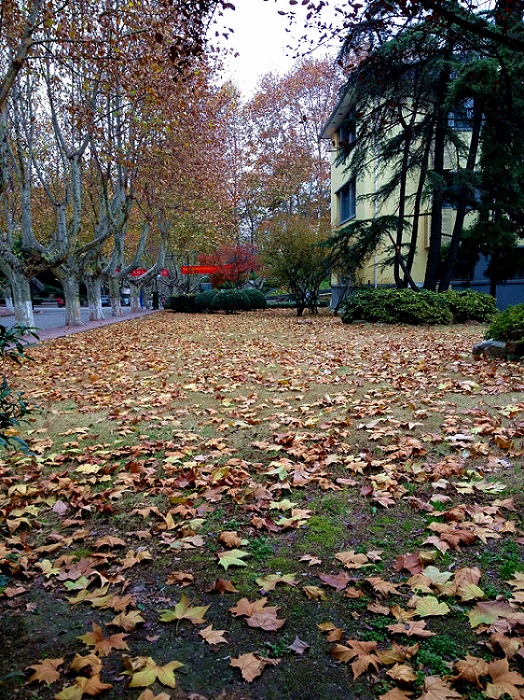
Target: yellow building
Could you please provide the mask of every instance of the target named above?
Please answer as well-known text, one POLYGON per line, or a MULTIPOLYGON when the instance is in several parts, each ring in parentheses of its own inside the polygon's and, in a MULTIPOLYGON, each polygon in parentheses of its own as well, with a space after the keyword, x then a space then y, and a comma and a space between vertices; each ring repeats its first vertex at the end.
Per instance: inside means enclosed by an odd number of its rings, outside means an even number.
MULTIPOLYGON (((333 230, 339 230, 353 221, 369 220, 386 215, 399 215, 399 197, 397 192, 384 201, 379 201, 378 192, 389 177, 375 153, 368 154, 368 167, 361 172, 350 172, 346 164, 338 162, 342 144, 350 143, 356 136, 347 125, 353 106, 351 90, 346 89, 324 127, 320 138, 330 140, 332 144, 331 189, 331 218, 333 230)), ((381 286, 394 284, 393 264, 383 264, 394 256, 394 240, 378 248, 375 254, 363 261, 352 283, 359 285, 381 286)), ((418 225, 417 247, 410 276, 418 286, 423 286, 430 240, 430 200, 425 200, 421 207, 418 225)), ((442 242, 444 245, 451 235, 455 218, 451 204, 442 209, 442 242)), ((458 171, 458 156, 448 147, 445 158, 445 170, 451 173, 458 171)), ((450 126, 463 132, 466 145, 469 138, 469 127, 466 120, 453 122, 453 113, 450 117, 450 126)), ((412 180, 407 183, 407 220, 411 222, 413 218, 409 195, 415 193, 417 184, 412 180)), ((333 283, 334 291, 344 283, 340 276, 334 275, 333 283)), ((412 233, 407 229, 403 235, 403 253, 412 233)))

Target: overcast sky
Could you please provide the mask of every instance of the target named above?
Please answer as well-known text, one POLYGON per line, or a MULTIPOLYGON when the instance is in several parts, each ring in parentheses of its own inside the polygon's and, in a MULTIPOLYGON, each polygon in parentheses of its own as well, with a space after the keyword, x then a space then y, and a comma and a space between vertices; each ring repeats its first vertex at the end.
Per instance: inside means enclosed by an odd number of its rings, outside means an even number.
POLYGON ((226 25, 234 30, 232 37, 225 45, 230 46, 238 52, 239 56, 226 59, 224 77, 236 83, 246 97, 253 93, 261 76, 269 72, 287 73, 294 63, 294 51, 287 48, 288 44, 297 49, 297 39, 305 32, 300 21, 290 34, 288 17, 279 16, 278 11, 291 9, 287 0, 238 0, 234 1, 235 11, 227 11, 223 20, 226 25))

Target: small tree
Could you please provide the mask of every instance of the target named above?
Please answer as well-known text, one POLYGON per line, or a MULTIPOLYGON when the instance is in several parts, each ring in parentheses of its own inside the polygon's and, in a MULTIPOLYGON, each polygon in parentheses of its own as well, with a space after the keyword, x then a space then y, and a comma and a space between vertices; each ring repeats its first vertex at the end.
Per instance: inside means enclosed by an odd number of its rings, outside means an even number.
POLYGON ((277 278, 286 286, 297 306, 297 315, 301 316, 307 307, 311 313, 318 313, 318 296, 321 284, 331 271, 331 263, 328 249, 325 245, 326 236, 322 228, 311 223, 301 217, 294 217, 288 220, 284 228, 274 233, 264 252, 264 263, 265 271, 268 276, 277 278))

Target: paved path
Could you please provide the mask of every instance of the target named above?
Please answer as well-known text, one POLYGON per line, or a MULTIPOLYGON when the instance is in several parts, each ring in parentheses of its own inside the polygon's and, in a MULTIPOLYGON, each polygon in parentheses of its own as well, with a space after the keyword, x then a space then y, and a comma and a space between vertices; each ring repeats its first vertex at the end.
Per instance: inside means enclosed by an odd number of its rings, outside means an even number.
MULTIPOLYGON (((58 310, 52 309, 46 309, 42 310, 42 314, 35 313, 35 322, 36 332, 40 341, 48 340, 90 330, 104 326, 146 316, 157 312, 156 310, 144 309, 137 312, 132 312, 124 307, 124 315, 119 317, 113 317, 109 315, 102 320, 96 321, 85 320, 83 326, 64 326, 65 312, 63 316, 51 312, 58 310), (43 326, 39 327, 39 321, 43 326)), ((9 327, 14 326, 14 316, 0 316, 0 323, 9 327)), ((30 343, 36 342, 31 335, 27 337, 30 343)), ((110 310, 104 308, 104 312, 109 311, 110 315, 110 310)))

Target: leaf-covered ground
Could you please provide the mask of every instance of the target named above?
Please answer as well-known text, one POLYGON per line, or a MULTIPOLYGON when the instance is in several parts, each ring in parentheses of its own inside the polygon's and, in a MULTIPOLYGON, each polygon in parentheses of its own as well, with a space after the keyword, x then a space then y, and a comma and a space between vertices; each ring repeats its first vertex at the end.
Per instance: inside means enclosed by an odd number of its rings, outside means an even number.
POLYGON ((299 320, 285 312, 264 312, 230 316, 184 316, 163 313, 40 344, 29 351, 34 360, 21 368, 5 367, 10 377, 40 407, 25 430, 35 455, 4 458, 0 463, 0 698, 76 699, 82 698, 278 700, 524 698, 524 593, 522 463, 524 424, 524 367, 518 363, 473 361, 470 347, 482 337, 483 327, 416 328, 363 325, 345 326, 329 315, 299 320))

